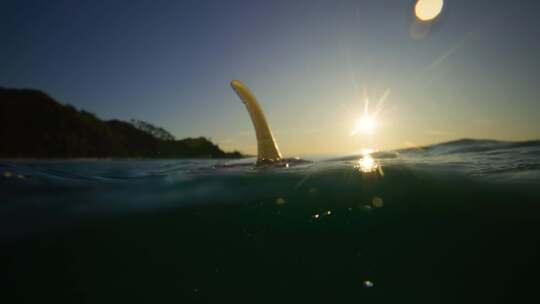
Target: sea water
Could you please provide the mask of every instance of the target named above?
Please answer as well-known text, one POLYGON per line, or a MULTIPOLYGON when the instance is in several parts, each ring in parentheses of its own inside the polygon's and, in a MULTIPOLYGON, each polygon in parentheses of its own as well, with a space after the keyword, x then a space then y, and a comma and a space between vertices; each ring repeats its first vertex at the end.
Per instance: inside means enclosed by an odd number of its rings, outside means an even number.
POLYGON ((514 143, 464 140, 452 143, 391 153, 373 153, 372 171, 360 165, 365 155, 345 157, 304 157, 314 162, 286 167, 254 167, 252 159, 236 160, 5 160, 0 162, 0 273, 2 280, 1 303, 192 303, 309 303, 512 303, 537 301, 540 263, 540 142, 514 143))

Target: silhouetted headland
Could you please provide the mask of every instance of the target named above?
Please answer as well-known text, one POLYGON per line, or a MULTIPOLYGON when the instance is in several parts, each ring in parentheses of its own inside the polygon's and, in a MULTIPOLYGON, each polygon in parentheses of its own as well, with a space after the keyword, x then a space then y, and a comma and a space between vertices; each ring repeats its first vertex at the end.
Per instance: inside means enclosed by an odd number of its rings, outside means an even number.
POLYGON ((175 140, 173 136, 165 130, 142 121, 133 120, 129 122, 114 120, 103 121, 93 114, 83 110, 77 110, 73 106, 61 104, 46 94, 37 90, 0 88, 0 158, 105 158, 109 157, 160 158, 238 158, 244 156, 239 152, 225 152, 209 140, 203 137, 175 140))

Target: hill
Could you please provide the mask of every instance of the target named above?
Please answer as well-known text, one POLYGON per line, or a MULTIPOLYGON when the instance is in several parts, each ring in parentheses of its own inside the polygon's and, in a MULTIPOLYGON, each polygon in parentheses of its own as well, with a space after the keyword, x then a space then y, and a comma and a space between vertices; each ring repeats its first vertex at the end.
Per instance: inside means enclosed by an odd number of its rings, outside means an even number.
MULTIPOLYGON (((91 158, 122 157, 161 158, 237 158, 243 156, 238 152, 227 153, 204 137, 175 140, 169 137, 163 138, 157 137, 150 132, 146 132, 139 127, 130 123, 117 120, 102 121, 93 114, 83 110, 78 110, 69 105, 63 105, 41 91, 22 89, 0 89, 0 158, 91 158)), ((158 127, 154 129, 164 130, 158 127)))

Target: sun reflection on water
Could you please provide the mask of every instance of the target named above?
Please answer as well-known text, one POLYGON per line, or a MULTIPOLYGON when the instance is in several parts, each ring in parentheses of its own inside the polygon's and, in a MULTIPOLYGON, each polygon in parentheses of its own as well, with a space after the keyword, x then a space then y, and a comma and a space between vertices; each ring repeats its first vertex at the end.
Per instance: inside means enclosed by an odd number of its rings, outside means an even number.
POLYGON ((365 155, 359 159, 355 165, 354 168, 360 171, 360 172, 367 173, 375 172, 379 168, 379 164, 375 161, 371 155, 367 154, 365 155))
POLYGON ((384 176, 384 172, 383 172, 381 164, 375 159, 370 155, 376 150, 370 149, 362 149, 361 154, 362 156, 357 160, 356 161, 353 166, 356 171, 363 173, 373 173, 378 172, 381 177, 384 176))

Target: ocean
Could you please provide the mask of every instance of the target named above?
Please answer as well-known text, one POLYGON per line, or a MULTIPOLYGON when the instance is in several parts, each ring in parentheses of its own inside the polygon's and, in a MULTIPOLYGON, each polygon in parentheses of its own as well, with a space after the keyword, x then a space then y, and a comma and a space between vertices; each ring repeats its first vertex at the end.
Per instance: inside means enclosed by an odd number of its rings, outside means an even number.
POLYGON ((253 167, 255 160, 0 160, 0 243, 1 303, 311 303, 534 303, 539 301, 538 287, 540 268, 540 141, 512 142, 462 140, 423 148, 345 157, 302 157, 311 162, 283 167, 253 167))

